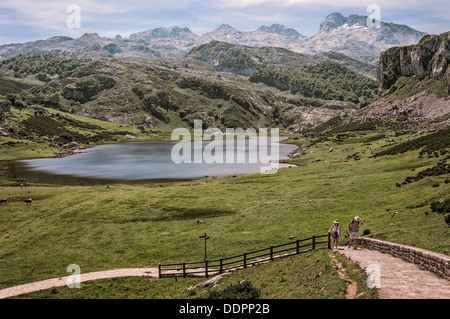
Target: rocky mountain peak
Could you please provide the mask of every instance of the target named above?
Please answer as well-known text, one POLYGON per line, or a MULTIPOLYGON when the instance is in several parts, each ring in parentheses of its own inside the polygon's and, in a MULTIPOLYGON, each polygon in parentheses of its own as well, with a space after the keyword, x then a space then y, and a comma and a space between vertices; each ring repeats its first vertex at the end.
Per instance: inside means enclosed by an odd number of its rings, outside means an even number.
POLYGON ((273 24, 270 26, 261 26, 261 27, 257 29, 264 32, 278 34, 284 36, 288 38, 295 38, 304 37, 304 36, 294 29, 290 28, 288 28, 285 26, 281 24, 273 24))
POLYGON ((345 24, 347 22, 347 18, 344 17, 341 13, 335 12, 330 14, 326 17, 326 18, 320 25, 319 32, 329 32, 334 29, 336 29, 341 26, 345 24))
POLYGON ((154 29, 152 32, 152 37, 155 38, 169 38, 182 37, 186 35, 192 36, 196 36, 193 32, 192 33, 188 27, 181 28, 177 26, 171 26, 173 27, 165 28, 163 27, 154 29))
POLYGON ((346 23, 350 26, 357 25, 365 27, 367 27, 367 16, 364 16, 355 14, 351 14, 347 19, 347 21, 346 23))
POLYGON ((345 28, 358 27, 367 27, 367 16, 364 16, 356 14, 352 14, 347 17, 344 16, 340 13, 335 12, 327 16, 324 22, 321 22, 319 32, 323 32, 328 33, 335 30, 339 29, 341 27, 345 28))
POLYGON ((213 32, 223 31, 227 31, 234 32, 239 31, 230 25, 228 24, 221 24, 220 26, 216 28, 213 32))
POLYGON ((332 51, 341 53, 355 59, 375 64, 381 52, 393 46, 409 45, 417 43, 425 34, 403 25, 381 22, 381 28, 367 28, 366 16, 352 14, 346 17, 340 13, 336 12, 327 16, 320 26, 319 32, 311 37, 302 36, 299 32, 282 24, 273 24, 269 26, 263 26, 253 31, 240 31, 227 24, 222 24, 215 29, 202 35, 197 35, 188 28, 175 26, 169 27, 160 27, 131 34, 126 41, 118 35, 114 38, 101 37, 95 33, 87 33, 79 38, 60 37, 24 43, 0 45, 0 60, 20 53, 47 52, 54 54, 70 54, 97 57, 99 52, 112 55, 117 58, 159 58, 164 57, 179 58, 184 56, 194 47, 214 41, 221 41, 229 43, 257 47, 265 46, 276 47, 281 47, 295 52, 309 54, 332 51), (94 50, 84 50, 96 43, 105 48, 105 52, 94 50), (114 42, 117 46, 109 45, 114 42))
POLYGON ((79 39, 101 39, 101 37, 96 33, 86 33, 82 35, 79 39))
POLYGON ((206 42, 213 40, 235 42, 242 38, 243 34, 243 32, 239 31, 233 27, 227 24, 221 24, 221 25, 212 31, 208 32, 203 35, 202 34, 202 39, 206 42))
POLYGON ((162 39, 185 38, 195 38, 199 36, 194 33, 187 27, 181 28, 177 26, 173 26, 171 27, 160 27, 153 29, 136 33, 131 34, 130 37, 131 40, 137 39, 142 39, 146 41, 150 41, 154 39, 162 39))

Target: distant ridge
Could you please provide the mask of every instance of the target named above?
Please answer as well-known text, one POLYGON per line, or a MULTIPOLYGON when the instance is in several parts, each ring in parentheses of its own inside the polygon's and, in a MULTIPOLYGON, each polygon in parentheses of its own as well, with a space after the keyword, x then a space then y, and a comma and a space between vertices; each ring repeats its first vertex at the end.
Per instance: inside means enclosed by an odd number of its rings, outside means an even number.
POLYGON ((340 13, 336 12, 329 14, 320 25, 317 33, 311 37, 306 37, 296 30, 281 24, 273 24, 269 26, 262 26, 253 31, 240 31, 227 24, 222 24, 215 29, 202 35, 195 34, 189 28, 176 26, 168 27, 160 27, 131 34, 128 39, 118 34, 113 38, 100 37, 97 33, 86 33, 76 39, 63 36, 56 36, 45 40, 33 41, 25 43, 6 44, 0 46, 0 60, 23 53, 46 53, 70 55, 95 58, 102 57, 129 58, 183 58, 193 47, 213 41, 221 41, 236 44, 258 47, 268 46, 284 48, 299 53, 312 54, 332 51, 343 54, 355 59, 375 64, 381 52, 393 46, 411 45, 416 43, 426 34, 404 25, 381 22, 380 28, 368 28, 367 23, 367 17, 355 14, 345 17, 340 13))

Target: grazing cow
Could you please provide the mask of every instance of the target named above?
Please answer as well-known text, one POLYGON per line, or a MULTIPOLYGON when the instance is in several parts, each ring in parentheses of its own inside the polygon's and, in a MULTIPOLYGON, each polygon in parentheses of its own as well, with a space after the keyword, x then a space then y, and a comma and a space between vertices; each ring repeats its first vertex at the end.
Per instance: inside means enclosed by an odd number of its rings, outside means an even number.
POLYGON ((27 206, 31 204, 32 202, 32 198, 27 198, 29 199, 25 199, 24 202, 25 202, 27 206))
POLYGON ((5 203, 6 206, 7 203, 7 199, 0 199, 0 204, 2 207, 5 203))

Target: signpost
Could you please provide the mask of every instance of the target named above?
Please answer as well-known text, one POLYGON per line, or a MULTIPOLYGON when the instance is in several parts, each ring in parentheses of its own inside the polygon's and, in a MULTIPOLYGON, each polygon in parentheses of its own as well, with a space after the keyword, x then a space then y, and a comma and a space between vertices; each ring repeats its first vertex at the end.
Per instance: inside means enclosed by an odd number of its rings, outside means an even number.
POLYGON ((204 234, 204 235, 198 237, 200 238, 204 238, 205 242, 205 246, 204 251, 205 249, 205 260, 207 260, 207 240, 211 238, 205 233, 204 234))

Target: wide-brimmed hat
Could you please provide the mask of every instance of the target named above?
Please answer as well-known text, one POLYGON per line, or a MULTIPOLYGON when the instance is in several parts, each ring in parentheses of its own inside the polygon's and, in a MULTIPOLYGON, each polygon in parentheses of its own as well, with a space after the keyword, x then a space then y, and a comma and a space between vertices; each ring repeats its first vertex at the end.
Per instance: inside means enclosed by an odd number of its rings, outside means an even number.
POLYGON ((339 222, 336 218, 333 222, 334 224, 338 224, 339 222))
POLYGON ((361 218, 358 216, 357 216, 353 219, 360 221, 361 221, 361 218))

